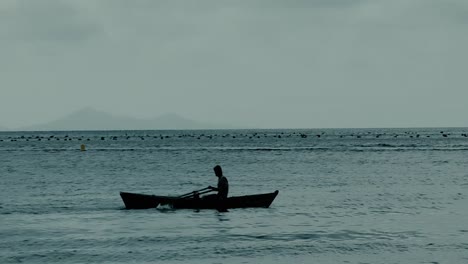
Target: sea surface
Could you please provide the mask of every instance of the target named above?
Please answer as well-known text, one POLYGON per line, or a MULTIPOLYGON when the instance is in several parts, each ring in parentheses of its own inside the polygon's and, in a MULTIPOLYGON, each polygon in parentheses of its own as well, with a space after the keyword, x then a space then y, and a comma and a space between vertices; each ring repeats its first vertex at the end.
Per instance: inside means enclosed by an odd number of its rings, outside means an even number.
POLYGON ((409 129, 325 129, 303 130, 217 130, 195 131, 88 131, 66 132, 0 132, 0 263, 331 263, 468 263, 468 128, 409 129), (125 210, 119 191, 161 195, 178 195, 215 184, 217 180, 212 169, 216 164, 221 165, 229 181, 232 196, 280 191, 270 208, 248 209, 232 209, 226 213, 209 210, 174 210, 168 207, 143 210, 125 210), (86 144, 86 151, 80 151, 80 144, 86 144))

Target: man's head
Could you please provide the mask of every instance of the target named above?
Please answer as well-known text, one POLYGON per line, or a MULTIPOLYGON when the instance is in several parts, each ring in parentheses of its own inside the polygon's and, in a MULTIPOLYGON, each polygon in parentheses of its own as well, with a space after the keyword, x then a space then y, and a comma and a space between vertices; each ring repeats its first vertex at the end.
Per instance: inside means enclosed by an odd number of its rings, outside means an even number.
POLYGON ((222 177, 223 175, 222 171, 221 166, 217 165, 212 169, 214 169, 215 175, 218 177, 222 177))

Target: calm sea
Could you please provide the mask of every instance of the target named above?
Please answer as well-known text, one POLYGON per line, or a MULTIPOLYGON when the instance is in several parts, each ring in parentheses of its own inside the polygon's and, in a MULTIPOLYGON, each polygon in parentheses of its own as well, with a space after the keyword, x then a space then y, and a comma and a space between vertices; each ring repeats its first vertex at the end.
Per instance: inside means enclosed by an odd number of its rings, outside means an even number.
POLYGON ((33 132, 0 132, 0 263, 287 263, 468 263, 468 128, 439 128, 435 129, 361 129, 169 131, 33 132), (230 183, 230 196, 280 191, 270 208, 250 209, 234 209, 224 214, 213 210, 174 210, 167 208, 140 210, 125 210, 119 195, 120 191, 162 195, 177 195, 217 183, 212 169, 215 164, 221 164, 230 183), (85 144, 88 151, 80 152, 80 144, 85 144))

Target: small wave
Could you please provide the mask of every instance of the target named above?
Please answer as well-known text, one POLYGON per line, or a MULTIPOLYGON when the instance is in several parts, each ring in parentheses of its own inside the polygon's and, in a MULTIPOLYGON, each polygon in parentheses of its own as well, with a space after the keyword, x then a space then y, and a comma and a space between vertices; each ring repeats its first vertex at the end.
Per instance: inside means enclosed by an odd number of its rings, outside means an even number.
POLYGON ((68 206, 51 206, 47 207, 29 206, 17 206, 13 207, 6 207, 0 208, 0 215, 41 215, 61 213, 74 213, 81 214, 85 212, 111 212, 116 210, 125 209, 124 207, 96 207, 88 206, 90 207, 68 206))
POLYGON ((381 144, 377 144, 378 147, 395 147, 395 145, 388 144, 382 143, 381 144))
MULTIPOLYGON (((286 146, 282 147, 262 146, 203 146, 195 147, 165 146, 139 147, 89 147, 87 152, 156 152, 160 151, 167 152, 190 151, 211 151, 234 152, 319 152, 323 151, 340 152, 381 152, 392 151, 396 152, 413 151, 468 151, 468 145, 440 146, 407 144, 394 144, 380 143, 378 144, 354 145, 336 145, 332 144, 328 145, 312 146, 286 146)), ((80 148, 72 148, 68 147, 66 148, 0 148, 0 152, 42 152, 51 153, 74 152, 80 152, 80 148)))
POLYGON ((91 148, 87 151, 108 152, 133 151, 187 151, 225 151, 229 152, 244 151, 254 151, 263 152, 276 151, 324 151, 331 150, 334 148, 324 147, 157 147, 153 148, 91 148))
POLYGON ((354 147, 369 148, 414 148, 421 147, 421 145, 411 144, 396 144, 382 143, 378 143, 376 144, 367 144, 357 145, 354 147))

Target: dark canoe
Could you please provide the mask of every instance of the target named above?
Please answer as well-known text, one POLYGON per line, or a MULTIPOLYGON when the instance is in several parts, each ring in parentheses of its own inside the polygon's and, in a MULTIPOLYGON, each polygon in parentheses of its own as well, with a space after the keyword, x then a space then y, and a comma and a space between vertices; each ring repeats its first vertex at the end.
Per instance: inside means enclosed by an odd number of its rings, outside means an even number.
MULTIPOLYGON (((168 196, 160 196, 141 194, 122 192, 119 193, 127 209, 142 209, 155 208, 159 205, 168 205, 176 209, 214 209, 219 208, 219 203, 216 199, 200 198, 197 199, 193 198, 184 198, 184 199, 168 196)), ((268 208, 271 204, 279 192, 277 191, 270 193, 241 196, 228 197, 222 206, 227 209, 236 208, 250 208, 259 207, 268 208)))

